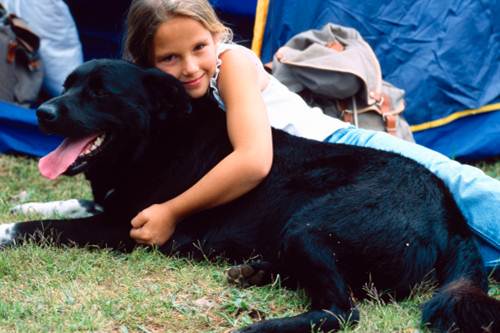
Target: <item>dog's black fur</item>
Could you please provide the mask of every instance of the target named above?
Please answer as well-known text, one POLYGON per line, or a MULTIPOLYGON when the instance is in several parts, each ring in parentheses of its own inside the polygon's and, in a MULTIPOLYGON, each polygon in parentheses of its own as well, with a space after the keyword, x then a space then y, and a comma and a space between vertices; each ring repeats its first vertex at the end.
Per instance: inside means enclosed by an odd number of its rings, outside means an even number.
MULTIPOLYGON (((427 278, 434 278, 440 286, 435 295, 423 308, 423 323, 440 332, 458 328, 462 332, 500 332, 500 302, 487 296, 487 278, 466 222, 443 183, 418 163, 395 154, 369 149, 310 141, 273 129, 274 161, 270 174, 257 188, 233 202, 197 214, 180 223, 172 239, 159 249, 167 254, 175 253, 193 256, 221 256, 239 262, 256 255, 263 261, 239 266, 229 271, 230 278, 244 284, 261 284, 277 273, 296 281, 311 297, 311 310, 294 317, 262 321, 240 330, 240 332, 309 332, 312 325, 325 332, 339 328, 342 321, 358 322, 359 315, 349 295, 362 295, 363 285, 370 281, 380 290, 389 290, 398 298, 407 296, 413 286, 427 278)), ((68 77, 63 95, 46 102, 37 111, 41 127, 47 131, 69 137, 79 137, 96 132, 105 132, 107 137, 101 148, 91 156, 77 160, 66 173, 71 175, 83 171, 91 184, 95 199, 105 210, 97 216, 82 219, 35 221, 14 224, 8 234, 15 239, 42 234, 55 235, 60 244, 93 245, 131 251, 136 244, 129 237, 131 219, 142 209, 154 203, 163 202, 187 189, 231 151, 223 113, 209 100, 194 101, 191 105, 183 88, 175 79, 155 69, 142 69, 125 61, 99 60, 85 63, 68 77)))

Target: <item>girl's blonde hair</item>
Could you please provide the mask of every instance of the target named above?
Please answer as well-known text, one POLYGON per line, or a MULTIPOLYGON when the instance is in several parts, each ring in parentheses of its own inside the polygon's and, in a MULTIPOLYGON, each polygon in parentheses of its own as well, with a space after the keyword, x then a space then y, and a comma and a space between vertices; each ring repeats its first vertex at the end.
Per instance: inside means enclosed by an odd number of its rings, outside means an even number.
POLYGON ((233 34, 230 28, 226 27, 219 19, 214 10, 207 0, 133 0, 130 6, 127 17, 123 57, 141 66, 152 66, 154 63, 153 59, 154 53, 153 44, 154 36, 160 25, 169 19, 176 16, 183 16, 191 18, 199 22, 222 42, 231 42, 233 34))

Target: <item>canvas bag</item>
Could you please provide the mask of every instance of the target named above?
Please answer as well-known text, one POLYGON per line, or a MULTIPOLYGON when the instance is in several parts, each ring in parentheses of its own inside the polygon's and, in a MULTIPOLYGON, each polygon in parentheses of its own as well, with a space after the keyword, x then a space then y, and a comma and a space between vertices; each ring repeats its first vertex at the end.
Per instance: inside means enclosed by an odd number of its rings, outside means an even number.
POLYGON ((374 52, 355 29, 345 27, 329 23, 320 30, 309 30, 292 37, 279 51, 280 59, 275 55, 272 65, 272 74, 291 90, 300 94, 311 106, 319 106, 327 114, 351 123, 358 127, 384 131, 408 141, 414 142, 413 136, 407 122, 402 116, 405 106, 404 101, 404 91, 383 80, 380 65, 374 52))
POLYGON ((22 19, 13 14, 8 14, 4 7, 0 3, 0 99, 6 101, 28 107, 32 105, 36 101, 40 91, 43 79, 43 70, 41 61, 38 52, 40 44, 40 39, 28 26, 22 19))

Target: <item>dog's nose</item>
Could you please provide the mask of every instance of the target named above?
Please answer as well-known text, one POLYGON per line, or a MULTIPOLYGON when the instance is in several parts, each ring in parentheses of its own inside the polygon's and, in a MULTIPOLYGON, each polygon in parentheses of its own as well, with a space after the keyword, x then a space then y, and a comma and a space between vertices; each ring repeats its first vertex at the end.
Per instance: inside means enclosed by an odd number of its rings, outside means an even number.
POLYGON ((43 104, 36 110, 36 114, 39 121, 48 122, 54 122, 58 119, 59 115, 58 109, 54 105, 48 104, 43 104))

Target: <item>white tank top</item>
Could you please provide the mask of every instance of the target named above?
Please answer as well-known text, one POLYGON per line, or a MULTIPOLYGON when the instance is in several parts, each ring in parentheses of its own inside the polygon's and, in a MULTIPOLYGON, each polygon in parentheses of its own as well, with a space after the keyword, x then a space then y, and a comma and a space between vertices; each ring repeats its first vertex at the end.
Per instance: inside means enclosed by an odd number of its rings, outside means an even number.
POLYGON ((225 106, 220 96, 217 85, 217 80, 221 63, 220 54, 228 50, 237 49, 241 51, 251 59, 256 65, 259 75, 267 75, 269 79, 267 86, 261 91, 263 100, 267 109, 269 121, 272 127, 283 130, 293 135, 320 141, 324 140, 338 129, 348 127, 349 124, 338 119, 325 115, 319 107, 311 107, 297 94, 291 91, 279 81, 271 75, 266 72, 260 59, 249 49, 237 44, 229 44, 225 43, 218 46, 217 53, 218 60, 216 72, 210 83, 214 97, 217 101, 220 107, 225 110, 225 106))

